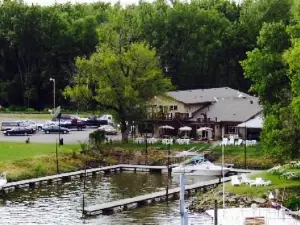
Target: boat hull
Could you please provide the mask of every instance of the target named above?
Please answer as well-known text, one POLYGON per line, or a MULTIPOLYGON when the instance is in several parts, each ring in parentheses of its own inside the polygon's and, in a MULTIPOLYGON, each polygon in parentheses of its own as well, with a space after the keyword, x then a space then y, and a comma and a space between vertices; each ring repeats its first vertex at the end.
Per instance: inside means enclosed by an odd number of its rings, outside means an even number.
MULTIPOLYGON (((219 176, 223 175, 222 171, 223 170, 218 168, 200 169, 196 169, 178 168, 173 168, 172 171, 173 174, 179 174, 184 173, 186 175, 191 175, 208 176, 219 176)), ((230 170, 230 168, 224 168, 224 175, 226 175, 230 170)))

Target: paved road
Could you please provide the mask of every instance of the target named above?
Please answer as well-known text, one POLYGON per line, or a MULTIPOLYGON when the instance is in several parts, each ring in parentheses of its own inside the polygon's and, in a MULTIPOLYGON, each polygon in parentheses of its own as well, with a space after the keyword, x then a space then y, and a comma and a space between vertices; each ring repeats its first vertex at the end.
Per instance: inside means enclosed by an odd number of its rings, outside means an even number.
MULTIPOLYGON (((58 134, 46 134, 43 132, 39 131, 35 134, 26 136, 6 136, 1 132, 0 137, 0 141, 24 142, 29 136, 31 144, 32 143, 55 143, 56 140, 58 140, 58 134)), ((61 134, 61 138, 65 139, 64 140, 64 143, 75 143, 87 141, 88 139, 89 134, 95 130, 97 129, 95 128, 88 128, 81 131, 77 131, 76 129, 72 130, 69 134, 61 134)), ((121 135, 119 134, 117 135, 108 135, 107 137, 108 139, 117 140, 121 140, 121 135)), ((0 123, 4 121, 13 121, 20 120, 17 118, 0 118, 0 123)), ((44 120, 41 119, 37 120, 33 120, 39 123, 44 123, 48 120, 44 120)))

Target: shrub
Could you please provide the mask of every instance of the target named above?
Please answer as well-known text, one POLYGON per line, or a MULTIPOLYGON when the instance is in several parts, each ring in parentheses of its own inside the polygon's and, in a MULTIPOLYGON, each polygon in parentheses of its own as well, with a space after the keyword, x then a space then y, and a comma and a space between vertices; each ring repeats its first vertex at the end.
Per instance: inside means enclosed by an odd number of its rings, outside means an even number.
POLYGON ((289 198, 285 203, 285 206, 291 210, 295 211, 300 209, 300 197, 293 197, 289 198))
POLYGON ((42 164, 38 164, 34 169, 35 173, 37 177, 44 176, 46 175, 46 171, 42 164))

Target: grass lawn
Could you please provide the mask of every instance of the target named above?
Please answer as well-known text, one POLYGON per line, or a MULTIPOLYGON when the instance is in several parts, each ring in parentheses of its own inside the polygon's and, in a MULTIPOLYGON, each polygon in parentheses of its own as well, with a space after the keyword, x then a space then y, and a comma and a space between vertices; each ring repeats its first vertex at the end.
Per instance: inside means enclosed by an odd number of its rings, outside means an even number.
MULTIPOLYGON (((12 142, 0 142, 0 162, 8 161, 12 161, 31 158, 37 156, 45 155, 54 154, 56 149, 55 144, 42 143, 29 143, 31 144, 12 142)), ((65 144, 67 145, 59 146, 58 148, 58 152, 61 153, 72 153, 74 149, 74 151, 79 151, 81 147, 77 144, 65 144)))
MULTIPOLYGON (((260 145, 255 145, 257 146, 247 146, 245 149, 245 146, 225 146, 224 149, 224 153, 226 157, 233 157, 231 156, 237 157, 241 157, 243 158, 245 154, 245 150, 246 152, 246 156, 250 158, 255 157, 262 157, 265 155, 263 151, 261 149, 260 145)), ((222 147, 220 146, 216 146, 218 147, 214 148, 214 152, 217 156, 221 156, 222 154, 222 147)))
POLYGON ((51 119, 51 117, 50 113, 46 114, 33 114, 17 113, 0 113, 0 118, 11 118, 28 119, 51 119))
POLYGON ((229 183, 226 184, 226 190, 233 193, 248 196, 261 196, 261 197, 266 194, 269 190, 281 189, 294 187, 299 186, 299 180, 291 180, 281 177, 279 176, 281 175, 266 173, 268 172, 263 172, 259 173, 256 173, 249 177, 253 179, 257 177, 261 177, 265 180, 271 180, 272 184, 269 186, 264 186, 258 187, 254 186, 250 187, 249 185, 233 186, 229 183))

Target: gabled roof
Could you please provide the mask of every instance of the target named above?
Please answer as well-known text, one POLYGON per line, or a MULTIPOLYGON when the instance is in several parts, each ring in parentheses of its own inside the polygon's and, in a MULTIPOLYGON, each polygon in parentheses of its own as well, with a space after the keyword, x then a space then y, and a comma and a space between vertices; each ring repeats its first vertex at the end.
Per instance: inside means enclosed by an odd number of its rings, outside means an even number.
POLYGON ((247 121, 238 125, 237 127, 255 128, 260 128, 260 130, 263 126, 263 120, 262 115, 259 115, 255 117, 254 118, 247 121))
POLYGON ((178 101, 182 102, 186 104, 192 104, 210 102, 216 102, 216 98, 239 97, 237 96, 251 97, 251 96, 245 93, 243 93, 228 87, 223 87, 221 88, 200 89, 187 90, 181 91, 175 91, 167 92, 167 95, 178 101))
POLYGON ((216 102, 212 103, 211 105, 196 113, 191 121, 196 121, 198 117, 203 117, 202 114, 206 114, 207 118, 215 119, 216 118, 218 122, 226 121, 235 122, 242 122, 247 120, 254 116, 262 111, 262 107, 259 104, 258 98, 250 96, 251 97, 235 97, 221 98, 216 102))

